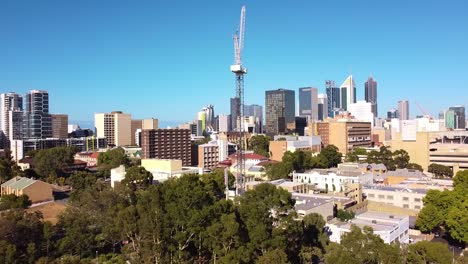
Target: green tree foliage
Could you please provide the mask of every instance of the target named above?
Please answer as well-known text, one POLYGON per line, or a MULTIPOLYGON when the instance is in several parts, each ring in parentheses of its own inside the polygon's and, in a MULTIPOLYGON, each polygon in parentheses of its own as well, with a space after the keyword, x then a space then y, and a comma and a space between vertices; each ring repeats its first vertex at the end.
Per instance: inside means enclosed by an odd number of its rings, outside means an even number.
POLYGON ((367 152, 365 149, 361 148, 356 148, 354 149, 346 155, 345 160, 348 162, 359 162, 359 156, 367 156, 367 152))
POLYGON ((27 195, 25 195, 17 196, 13 194, 8 194, 10 195, 2 195, 0 198, 0 211, 9 209, 22 208, 24 209, 29 207, 32 204, 27 195))
POLYGON ((15 162, 12 157, 11 152, 9 149, 5 149, 4 157, 0 158, 0 184, 1 184, 7 181, 16 176, 20 173, 20 169, 15 162))
POLYGON ((253 135, 248 142, 248 149, 254 151, 254 153, 267 157, 269 157, 269 143, 270 139, 268 136, 264 135, 253 135))
POLYGON ((431 163, 428 168, 428 172, 432 173, 438 178, 451 178, 453 175, 453 173, 450 167, 443 165, 435 163, 431 163))
POLYGON ((438 242, 423 241, 416 243, 409 246, 408 249, 406 263, 429 263, 448 264, 452 264, 452 254, 449 250, 447 245, 438 242))
POLYGON ((125 179, 122 180, 122 184, 128 187, 131 191, 135 192, 137 189, 142 188, 146 188, 150 185, 152 184, 153 179, 153 175, 149 172, 143 167, 138 166, 134 166, 132 167, 131 167, 126 170, 125 179))
POLYGON ((407 168, 409 164, 410 157, 408 153, 404 150, 400 149, 393 152, 393 158, 396 168, 401 169, 407 168))
POLYGON ((122 165, 128 166, 130 162, 123 148, 117 147, 119 148, 115 148, 105 151, 107 152, 100 153, 99 157, 98 158, 98 164, 99 168, 101 171, 105 171, 107 173, 112 169, 118 167, 122 165))
POLYGON ((325 263, 336 264, 347 264, 376 263, 374 264, 383 263, 391 264, 398 263, 403 263, 400 250, 398 245, 386 245, 381 238, 376 235, 372 234, 372 229, 367 227, 362 231, 357 227, 353 225, 350 232, 343 235, 341 239, 341 243, 339 244, 334 243, 330 244, 325 255, 325 263))
POLYGON ((355 213, 353 212, 348 211, 340 209, 337 211, 337 215, 336 217, 342 221, 345 221, 353 219, 355 217, 355 213))
POLYGON ((276 250, 269 251, 260 257, 256 263, 259 264, 286 264, 290 263, 286 254, 283 250, 279 249, 274 249, 276 250))
POLYGON ((76 148, 68 147, 53 147, 55 148, 46 149, 37 151, 34 157, 35 171, 42 179, 46 179, 48 182, 55 183, 58 177, 66 176, 66 172, 64 170, 68 165, 73 164, 74 160, 74 156, 77 152, 76 148))
POLYGON ((337 147, 333 145, 328 145, 328 146, 322 149, 320 153, 320 154, 324 156, 328 162, 327 165, 328 168, 335 167, 342 161, 342 155, 337 147))
POLYGON ((422 166, 418 164, 414 163, 408 163, 407 167, 405 168, 412 170, 417 170, 422 172, 423 170, 422 166))

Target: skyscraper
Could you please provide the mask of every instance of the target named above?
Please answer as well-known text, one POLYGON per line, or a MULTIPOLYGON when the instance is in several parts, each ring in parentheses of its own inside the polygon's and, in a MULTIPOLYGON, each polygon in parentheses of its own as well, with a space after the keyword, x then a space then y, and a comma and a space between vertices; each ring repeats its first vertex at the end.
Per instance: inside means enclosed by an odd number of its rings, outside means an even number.
POLYGON ((49 113, 49 96, 47 91, 41 90, 30 90, 26 95, 26 101, 24 117, 23 124, 24 124, 23 128, 24 138, 52 138, 52 125, 51 116, 49 113))
POLYGON ((338 113, 340 108, 341 108, 340 99, 340 90, 336 85, 334 81, 330 80, 326 80, 325 84, 326 90, 327 99, 328 117, 334 118, 337 113, 338 113))
POLYGON ((263 121, 263 107, 259 105, 254 104, 252 105, 245 105, 244 108, 244 117, 248 117, 252 116, 254 118, 254 122, 256 130, 255 133, 262 133, 263 121))
POLYGON ((407 100, 402 100, 398 101, 398 109, 399 119, 402 120, 409 120, 409 101, 407 100))
POLYGON ((8 142, 10 140, 14 140, 21 139, 22 135, 23 104, 23 97, 20 95, 12 92, 8 93, 1 94, 0 98, 0 126, 1 124, 0 130, 2 130, 5 136, 7 141, 5 146, 9 147, 8 142))
POLYGON ((236 131, 238 118, 237 110, 240 104, 240 99, 237 97, 235 97, 230 99, 230 106, 231 124, 231 129, 236 131))
POLYGON ((350 75, 342 84, 340 88, 341 90, 341 109, 343 110, 347 110, 348 105, 353 104, 351 103, 356 103, 356 89, 355 82, 352 75, 350 75))
POLYGON ((322 120, 326 119, 329 115, 328 110, 328 99, 326 94, 318 94, 318 120, 324 121, 322 120))
POLYGON ((372 107, 372 112, 376 118, 378 116, 377 99, 377 81, 374 80, 373 77, 369 77, 367 81, 365 83, 365 101, 371 103, 372 107))
POLYGON ((453 111, 454 116, 454 120, 453 129, 465 129, 466 125, 465 112, 465 107, 461 106, 456 106, 452 107, 449 107, 449 111, 453 111))
POLYGON ((206 124, 205 124, 207 128, 213 129, 214 125, 215 114, 214 113, 214 106, 210 104, 211 105, 209 105, 201 109, 205 112, 206 124))
POLYGON ((52 125, 52 136, 53 138, 64 139, 68 138, 68 115, 64 114, 53 114, 51 115, 52 125))
POLYGON ((307 117, 311 119, 312 120, 317 120, 318 118, 318 92, 317 88, 309 87, 305 87, 303 88, 299 88, 299 116, 303 117, 307 117))
POLYGON ((387 118, 390 119, 398 118, 399 117, 398 114, 398 110, 394 108, 390 109, 387 113, 387 118))
POLYGON ((274 135, 287 132, 286 131, 287 124, 295 123, 295 94, 293 90, 281 89, 276 90, 265 91, 265 104, 266 126, 266 133, 270 135, 274 135))

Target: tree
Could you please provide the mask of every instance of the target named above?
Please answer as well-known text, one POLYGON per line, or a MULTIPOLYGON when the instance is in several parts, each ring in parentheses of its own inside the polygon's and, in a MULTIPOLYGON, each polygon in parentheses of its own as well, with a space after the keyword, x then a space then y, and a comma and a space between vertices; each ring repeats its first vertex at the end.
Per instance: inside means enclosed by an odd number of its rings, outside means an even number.
POLYGON ((114 168, 118 167, 121 165, 125 165, 125 166, 129 165, 129 159, 126 154, 124 149, 119 147, 117 148, 111 149, 106 151, 106 152, 100 154, 98 158, 98 165, 101 171, 105 171, 107 172, 114 168))
POLYGON ((336 217, 342 221, 345 221, 353 219, 355 216, 354 212, 350 212, 345 210, 340 209, 337 211, 337 215, 336 217))
POLYGON ((380 149, 380 163, 382 163, 386 166, 387 170, 395 170, 396 168, 395 162, 393 158, 393 153, 385 146, 381 146, 380 149))
POLYGON ((423 170, 422 166, 418 164, 414 163, 408 163, 408 165, 406 167, 407 169, 412 170, 417 170, 422 172, 423 170))
POLYGON ((146 188, 150 185, 152 184, 153 179, 153 175, 149 172, 143 167, 138 166, 135 166, 128 168, 126 172, 125 177, 122 181, 122 184, 130 188, 130 190, 135 191, 140 188, 146 188))
POLYGON ((255 135, 250 138, 250 139, 248 143, 248 149, 254 151, 254 153, 267 157, 269 157, 269 143, 270 139, 268 136, 264 135, 255 135))
POLYGON ((0 211, 10 209, 20 208, 24 209, 29 207, 32 204, 27 195, 25 195, 17 196, 13 194, 8 194, 10 195, 2 195, 0 198, 0 211))
POLYGON ((35 167, 35 171, 41 178, 46 179, 50 182, 56 182, 57 178, 66 174, 65 170, 68 165, 73 164, 74 160, 74 156, 78 150, 76 148, 68 147, 55 147, 53 148, 40 150, 35 154, 34 159, 35 167))
POLYGON ((354 163, 359 161, 359 159, 358 155, 353 152, 349 152, 346 156, 345 160, 348 162, 354 162, 354 163))
POLYGON ((454 239, 462 243, 467 243, 468 241, 468 199, 463 202, 463 204, 459 207, 454 207, 450 209, 446 217, 445 222, 449 232, 450 236, 454 239))
POLYGON ((15 161, 14 161, 10 150, 9 149, 5 149, 4 157, 0 158, 0 184, 1 184, 9 180, 15 176, 18 176, 20 169, 17 165, 15 161))
POLYGON ((278 162, 280 163, 269 164, 265 166, 265 174, 268 178, 269 180, 286 179, 288 178, 290 174, 293 170, 292 164, 288 162, 278 162))
POLYGON ((434 205, 430 204, 428 204, 419 212, 418 217, 416 221, 416 225, 419 229, 420 231, 425 232, 430 232, 434 230, 436 228, 443 224, 443 216, 434 205))
POLYGON ((401 150, 395 150, 397 151, 393 152, 393 159, 395 164, 397 168, 402 169, 407 168, 408 164, 409 164, 410 158, 409 154, 405 150, 399 149, 401 150))
POLYGON ((452 254, 446 245, 439 242, 421 241, 414 244, 408 246, 407 260, 406 258, 407 263, 429 263, 448 264, 452 263, 452 254))
POLYGON ((336 146, 332 145, 328 145, 328 146, 322 149, 320 153, 322 155, 326 158, 328 162, 327 166, 328 168, 335 167, 340 163, 341 163, 342 155, 338 150, 339 150, 336 146))
POLYGON ((366 161, 366 162, 370 164, 374 163, 376 164, 381 163, 381 161, 380 152, 373 150, 368 154, 366 161))
POLYGON ((428 172, 432 173, 438 178, 452 177, 453 175, 453 173, 450 167, 443 165, 435 163, 431 163, 428 168, 428 172))
POLYGON ((260 257, 256 263, 261 264, 286 264, 290 263, 286 254, 283 250, 279 249, 274 249, 276 250, 269 251, 260 257))
POLYGON ((455 190, 463 196, 464 196, 468 195, 468 170, 461 170, 463 171, 458 171, 456 175, 453 179, 453 186, 455 190))

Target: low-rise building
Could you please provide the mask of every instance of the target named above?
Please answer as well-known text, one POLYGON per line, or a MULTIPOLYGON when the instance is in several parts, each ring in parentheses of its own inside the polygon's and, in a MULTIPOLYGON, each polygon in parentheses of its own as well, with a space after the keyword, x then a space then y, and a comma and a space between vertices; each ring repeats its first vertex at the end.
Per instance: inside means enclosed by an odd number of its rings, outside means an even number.
POLYGON ((53 194, 53 190, 52 185, 39 180, 36 180, 24 177, 15 177, 1 185, 1 195, 8 195, 13 194, 17 196, 27 195, 29 199, 32 203, 36 203, 40 202, 49 201, 54 199, 53 194))
POLYGON ((301 151, 305 151, 320 152, 321 148, 321 140, 319 136, 275 136, 275 141, 270 141, 269 145, 269 149, 271 154, 271 159, 277 161, 281 161, 284 153, 288 151, 293 152, 301 150, 301 151))
POLYGON ((298 182, 305 183, 311 185, 315 185, 317 189, 326 190, 333 192, 341 192, 345 191, 347 185, 356 183, 361 184, 372 184, 374 175, 371 173, 365 173, 358 171, 347 171, 339 170, 335 168, 329 169, 316 169, 302 173, 293 173, 293 181, 298 182))
POLYGON ((145 168, 148 171, 152 173, 153 177, 153 181, 162 182, 168 179, 174 177, 180 177, 186 174, 200 174, 200 169, 196 167, 183 167, 182 160, 158 159, 141 159, 141 166, 145 168))
POLYGON ((417 189, 392 187, 388 186, 370 185, 363 185, 363 192, 367 200, 384 204, 417 211, 421 210, 423 207, 423 199, 427 193, 427 189, 417 189))
POLYGON ((335 219, 326 224, 326 225, 331 233, 330 237, 330 241, 340 244, 343 234, 351 232, 351 227, 354 225, 362 229, 365 227, 371 227, 374 234, 378 236, 387 244, 393 243, 397 241, 401 243, 409 243, 409 217, 377 212, 368 211, 358 215, 353 219, 347 222, 342 222, 337 219, 335 219))
POLYGON ((235 153, 235 144, 230 143, 225 140, 217 139, 219 140, 214 140, 202 145, 198 145, 198 166, 205 169, 213 169, 217 167, 219 162, 223 161, 227 159, 229 155, 235 153))
POLYGON ((245 183, 246 189, 247 190, 251 190, 257 186, 258 185, 264 183, 269 183, 274 185, 279 188, 281 188, 289 192, 294 193, 306 193, 307 189, 306 185, 302 183, 297 183, 293 182, 283 179, 278 179, 280 180, 268 181, 264 181, 266 182, 260 181, 253 181, 245 183))
POLYGON ((297 213, 298 213, 299 217, 303 217, 312 213, 316 213, 321 215, 325 221, 329 221, 333 218, 334 208, 334 201, 332 197, 323 197, 315 196, 307 194, 293 193, 291 198, 296 201, 294 206, 297 213))
POLYGON ((76 154, 75 155, 75 160, 79 160, 87 163, 87 167, 93 167, 97 166, 98 160, 98 158, 100 154, 99 152, 80 152, 76 154))

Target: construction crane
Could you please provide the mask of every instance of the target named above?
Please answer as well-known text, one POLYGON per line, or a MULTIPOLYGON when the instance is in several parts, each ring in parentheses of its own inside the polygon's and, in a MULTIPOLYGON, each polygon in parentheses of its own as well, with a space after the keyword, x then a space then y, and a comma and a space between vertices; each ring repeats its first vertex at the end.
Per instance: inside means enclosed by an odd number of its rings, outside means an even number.
POLYGON ((236 90, 236 97, 240 101, 237 105, 236 113, 238 118, 236 121, 238 130, 237 137, 237 159, 236 182, 236 193, 237 195, 242 193, 244 189, 245 161, 245 152, 246 146, 245 146, 244 123, 244 76, 247 72, 247 68, 244 68, 242 64, 242 53, 244 46, 245 22, 246 7, 242 5, 241 11, 239 28, 235 33, 233 37, 234 43, 234 63, 229 69, 235 74, 236 90))
POLYGON ((433 118, 429 115, 427 113, 418 102, 415 102, 416 105, 420 112, 422 113, 423 117, 430 119, 431 119, 433 118))

